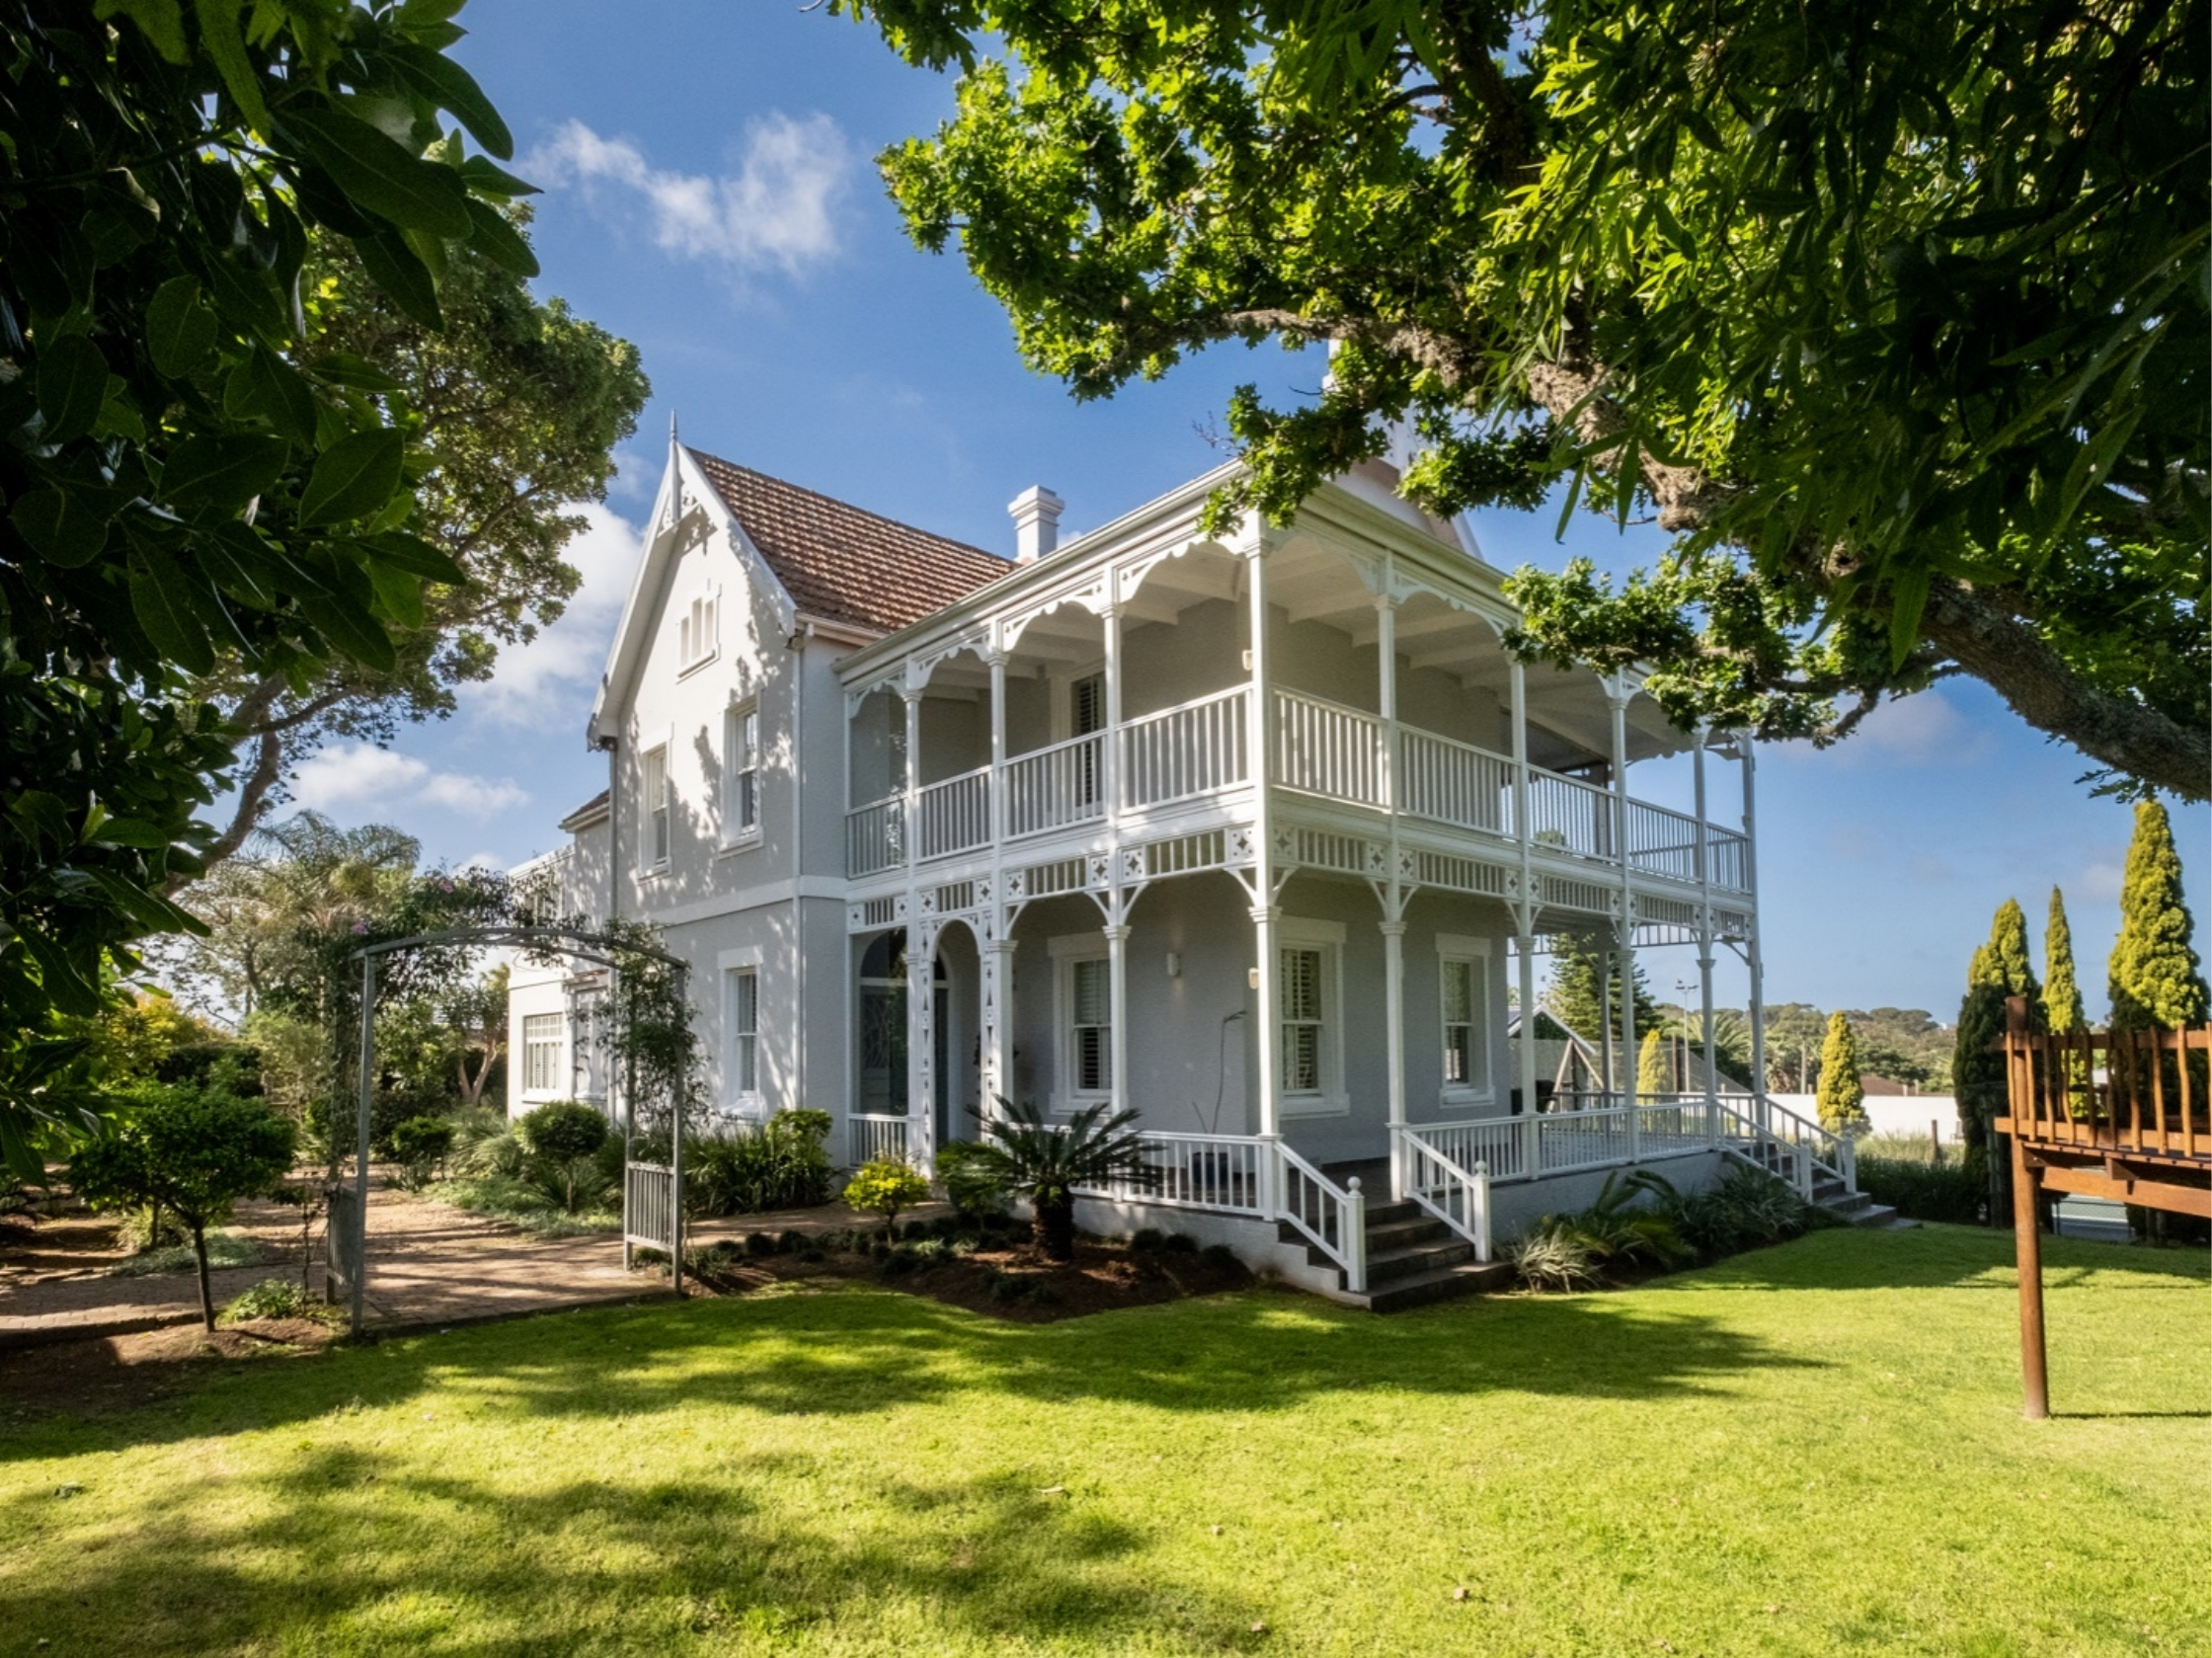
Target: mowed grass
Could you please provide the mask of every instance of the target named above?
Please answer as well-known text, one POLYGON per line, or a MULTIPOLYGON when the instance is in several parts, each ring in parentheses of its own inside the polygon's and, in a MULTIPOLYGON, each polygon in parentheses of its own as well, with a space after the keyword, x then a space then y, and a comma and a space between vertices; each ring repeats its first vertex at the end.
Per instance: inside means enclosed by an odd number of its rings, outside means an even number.
POLYGON ((868 1287, 567 1314, 236 1370, 180 1398, 104 1420, 13 1419, 0 1442, 0 1649, 60 1653, 259 1652, 1330 1653, 2128 1653, 2201 1650, 2208 1618, 2208 1285, 2199 1259, 2069 1240, 2048 1243, 2056 1421, 2022 1422, 2009 1237, 1935 1226, 1904 1233, 1830 1232, 1628 1293, 1466 1303, 1382 1320, 1269 1290, 1046 1326, 1010 1326, 868 1287))

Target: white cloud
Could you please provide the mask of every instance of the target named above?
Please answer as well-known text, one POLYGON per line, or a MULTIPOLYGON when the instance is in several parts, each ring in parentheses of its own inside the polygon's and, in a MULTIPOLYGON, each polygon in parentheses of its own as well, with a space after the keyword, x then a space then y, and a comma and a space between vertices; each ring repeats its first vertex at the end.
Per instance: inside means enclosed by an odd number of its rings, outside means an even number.
POLYGON ((587 526, 563 548, 563 558, 578 569, 582 583, 560 617, 527 645, 502 648, 491 680, 461 692, 471 709, 503 724, 532 726, 551 739, 579 744, 590 698, 576 694, 595 686, 605 664, 613 633, 643 551, 642 533, 603 505, 586 504, 575 509, 587 526))
POLYGON ((291 783, 292 798, 300 807, 322 810, 352 806, 365 809, 373 816, 393 820, 406 808, 434 807, 474 819, 489 818, 528 803, 528 793, 511 781, 488 779, 465 773, 434 770, 422 760, 356 742, 320 750, 303 762, 291 783))
POLYGON ((611 187, 643 203, 658 247, 672 256, 721 263, 748 273, 772 267, 792 276, 835 253, 839 242, 838 212, 848 192, 856 155, 835 121, 820 112, 798 119, 772 112, 748 124, 734 175, 711 176, 657 170, 630 139, 604 137, 574 118, 560 125, 551 140, 525 159, 524 171, 553 185, 574 184, 594 205, 605 201, 603 187, 611 187))
POLYGON ((1885 758, 1915 764, 1937 763, 1956 764, 1980 759, 1990 748, 1990 734, 1965 716, 1938 691, 1931 690, 1893 701, 1885 701, 1865 719, 1847 747, 1875 750, 1885 758))
POLYGON ((2121 864, 2099 861, 2087 865, 2069 892, 2108 904, 2117 904, 2121 898, 2124 882, 2124 868, 2121 864))

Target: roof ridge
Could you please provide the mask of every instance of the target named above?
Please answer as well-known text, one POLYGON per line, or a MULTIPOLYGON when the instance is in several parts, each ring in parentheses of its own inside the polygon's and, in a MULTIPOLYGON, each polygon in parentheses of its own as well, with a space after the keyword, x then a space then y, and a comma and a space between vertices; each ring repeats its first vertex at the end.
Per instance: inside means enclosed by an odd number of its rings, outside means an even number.
POLYGON ((821 491, 783 479, 686 444, 682 445, 697 461, 717 465, 836 508, 932 541, 949 548, 1010 566, 1012 562, 1000 554, 938 533, 827 494, 821 491))

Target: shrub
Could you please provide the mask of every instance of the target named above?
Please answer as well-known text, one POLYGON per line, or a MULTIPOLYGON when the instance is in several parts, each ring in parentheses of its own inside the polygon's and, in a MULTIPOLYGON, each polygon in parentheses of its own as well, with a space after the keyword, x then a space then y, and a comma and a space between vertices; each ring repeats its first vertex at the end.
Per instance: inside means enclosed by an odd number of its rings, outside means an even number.
POLYGON ((331 1309, 313 1299, 305 1289, 287 1279, 269 1279, 251 1287, 232 1300, 222 1312, 220 1321, 228 1325, 259 1318, 328 1318, 331 1309))
POLYGON ((828 1200, 831 1170, 824 1145, 831 1124, 827 1112, 789 1109, 776 1114, 763 1124, 685 1142, 684 1156, 686 1208, 694 1216, 718 1216, 816 1206, 828 1200))
POLYGON ((777 1253, 778 1245, 777 1239, 769 1233, 757 1231, 747 1234, 744 1240, 744 1247, 747 1254, 757 1257, 777 1253))
POLYGON ((1597 1260, 1583 1238, 1547 1216, 1507 1246, 1507 1257, 1521 1282, 1531 1289, 1565 1291, 1593 1287, 1598 1283, 1597 1260))
POLYGON ((1179 1232, 1168 1233, 1161 1241, 1159 1247, 1163 1252, 1185 1254, 1193 1254, 1199 1251, 1200 1245, 1197 1239, 1191 1235, 1179 1232))
POLYGON ((1712 1188, 1688 1196, 1670 1192, 1664 1205, 1680 1235, 1701 1255, 1716 1257, 1786 1240, 1837 1219, 1827 1211, 1806 1203, 1783 1181, 1761 1170, 1735 1164, 1712 1188))
POLYGON ((620 1213, 610 1208, 585 1209, 571 1215, 549 1201, 544 1191, 520 1178, 495 1175, 476 1179, 444 1181, 432 1188, 430 1196, 458 1209, 500 1220, 547 1237, 567 1237, 619 1230, 620 1213))
POLYGON ((1240 1260, 1226 1244, 1215 1243, 1206 1246, 1201 1252, 1201 1259, 1208 1265, 1216 1269, 1224 1271, 1234 1269, 1241 1265, 1240 1260))
MULTIPOLYGON (((107 1269, 107 1276, 127 1278, 195 1270, 198 1258, 191 1242, 148 1249, 124 1259, 107 1269)), ((212 1271, 261 1264, 265 1257, 261 1247, 251 1239, 228 1230, 210 1230, 205 1237, 206 1258, 212 1271)))
POLYGON ((455 1126, 448 1117, 423 1115, 405 1119, 394 1128, 391 1139, 393 1154, 404 1165, 403 1182, 410 1190, 421 1190, 436 1177, 455 1138, 455 1126))
POLYGON ((564 1164, 594 1155, 609 1141, 609 1125, 598 1110, 585 1101, 555 1101, 532 1110, 519 1119, 514 1129, 526 1153, 564 1164))
POLYGON ((1859 1154, 1856 1164, 1858 1185, 1872 1201, 1895 1208, 1899 1214, 1916 1220, 1970 1224, 1982 1224, 1989 1187, 1983 1172, 1961 1161, 1936 1164, 1923 1160, 1859 1154))
POLYGON ((609 1174, 597 1157, 588 1154, 561 1161, 549 1155, 532 1156, 525 1166, 524 1183, 542 1197, 545 1205, 569 1216, 612 1207, 616 1200, 618 1178, 609 1174))
POLYGON ((237 1199, 272 1191, 289 1170, 295 1144, 294 1126, 276 1115, 265 1100, 245 1098, 204 1085, 148 1083, 121 1097, 126 1119, 112 1132, 81 1146, 70 1166, 70 1180, 78 1195, 95 1207, 158 1206, 178 1216, 193 1238, 204 1327, 212 1333, 215 1321, 206 1251, 206 1229, 228 1217, 237 1199))
POLYGON ((516 1177, 527 1154, 511 1119, 492 1109, 477 1107, 460 1109, 448 1115, 454 1131, 446 1155, 447 1172, 457 1179, 478 1179, 490 1176, 516 1177))
POLYGON ((939 1147, 934 1158, 937 1181, 958 1217, 975 1221, 1002 1214, 1008 1193, 1001 1170, 985 1145, 975 1142, 950 1140, 939 1147))
POLYGON ((885 1238, 891 1238, 899 1213, 929 1199, 929 1183, 920 1173, 901 1159, 879 1158, 864 1165, 848 1180, 842 1198, 851 1208, 883 1217, 885 1238))
POLYGON ((1123 1183, 1146 1188, 1158 1178, 1141 1134, 1133 1128, 1139 1115, 1133 1111, 1114 1113, 1103 1103, 1078 1110, 1064 1124, 1051 1123, 1035 1104, 1015 1105, 1000 1097, 1000 1113, 984 1121, 987 1143, 971 1155, 979 1168, 994 1176, 1008 1194, 1028 1197, 1033 1209, 1033 1239, 1048 1260, 1072 1260, 1074 1239, 1073 1215, 1076 1189, 1123 1183))

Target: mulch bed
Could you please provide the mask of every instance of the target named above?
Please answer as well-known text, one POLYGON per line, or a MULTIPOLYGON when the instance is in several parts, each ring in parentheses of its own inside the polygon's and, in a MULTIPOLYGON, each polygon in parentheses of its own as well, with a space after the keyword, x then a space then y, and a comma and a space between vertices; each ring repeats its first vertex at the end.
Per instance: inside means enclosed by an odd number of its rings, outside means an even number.
POLYGON ((1135 1250, 1124 1244, 1079 1240, 1072 1263, 1052 1263, 1026 1240, 977 1239, 973 1254, 918 1259, 904 1250, 886 1259, 870 1248, 813 1247, 800 1252, 741 1253, 728 1244, 692 1257, 692 1281, 717 1294, 743 1294, 776 1284, 815 1281, 868 1282, 1012 1321, 1042 1323, 1244 1288, 1254 1282, 1250 1271, 1224 1251, 1135 1250))
POLYGON ((0 1414, 25 1417, 60 1407, 80 1416, 143 1404, 181 1385, 197 1382, 211 1367, 298 1358, 319 1351, 341 1336, 339 1328, 315 1319, 271 1317, 220 1327, 211 1338, 198 1322, 135 1334, 65 1343, 0 1354, 0 1414))

